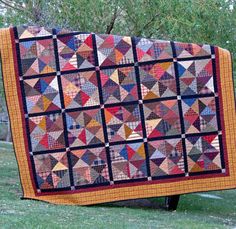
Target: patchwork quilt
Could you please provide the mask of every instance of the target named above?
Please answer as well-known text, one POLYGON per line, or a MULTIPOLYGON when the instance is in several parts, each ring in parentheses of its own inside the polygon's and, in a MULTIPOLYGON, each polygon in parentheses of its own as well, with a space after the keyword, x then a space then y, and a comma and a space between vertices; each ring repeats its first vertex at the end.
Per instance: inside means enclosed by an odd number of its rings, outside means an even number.
POLYGON ((35 199, 58 204, 74 204, 83 205, 122 200, 173 195, 195 192, 236 188, 236 124, 234 92, 232 74, 232 60, 229 52, 219 47, 203 44, 185 43, 135 37, 76 32, 63 29, 52 29, 35 26, 10 27, 0 30, 0 48, 4 86, 10 118, 13 139, 23 192, 23 198, 35 199))

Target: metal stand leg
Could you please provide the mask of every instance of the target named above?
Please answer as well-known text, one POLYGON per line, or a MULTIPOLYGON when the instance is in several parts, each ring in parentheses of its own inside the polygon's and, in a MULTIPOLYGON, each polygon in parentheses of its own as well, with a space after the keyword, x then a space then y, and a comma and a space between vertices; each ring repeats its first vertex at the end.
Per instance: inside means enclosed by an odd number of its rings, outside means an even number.
POLYGON ((173 211, 177 209, 178 204, 180 197, 180 195, 172 195, 174 196, 169 196, 165 198, 165 206, 168 211, 173 211))

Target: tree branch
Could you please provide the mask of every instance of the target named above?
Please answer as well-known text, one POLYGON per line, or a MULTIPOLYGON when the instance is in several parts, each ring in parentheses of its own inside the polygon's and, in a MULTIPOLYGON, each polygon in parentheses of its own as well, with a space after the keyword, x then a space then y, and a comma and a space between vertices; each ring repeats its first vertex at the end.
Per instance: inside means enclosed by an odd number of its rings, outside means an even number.
POLYGON ((117 18, 117 11, 118 7, 116 7, 113 14, 111 21, 107 27, 106 32, 108 34, 110 34, 114 27, 115 22, 117 18))
POLYGON ((6 1, 0 0, 0 4, 1 3, 7 7, 7 8, 11 8, 18 11, 23 11, 24 9, 24 7, 19 5, 17 7, 13 5, 8 1, 6 1))
POLYGON ((150 26, 155 19, 161 14, 157 13, 142 27, 143 28, 139 30, 136 35, 139 36, 141 35, 145 28, 150 26))

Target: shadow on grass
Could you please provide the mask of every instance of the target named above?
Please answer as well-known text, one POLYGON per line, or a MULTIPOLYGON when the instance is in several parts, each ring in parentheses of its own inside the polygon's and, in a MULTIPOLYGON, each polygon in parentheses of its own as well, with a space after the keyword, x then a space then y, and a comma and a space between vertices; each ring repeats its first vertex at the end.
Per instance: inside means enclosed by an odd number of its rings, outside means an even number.
MULTIPOLYGON (((137 208, 148 209, 152 209, 165 210, 164 199, 165 198, 150 198, 148 199, 142 199, 128 200, 115 202, 109 203, 100 204, 100 206, 107 207, 121 207, 132 208, 136 209, 137 208)), ((95 206, 99 206, 97 205, 92 205, 95 206)))

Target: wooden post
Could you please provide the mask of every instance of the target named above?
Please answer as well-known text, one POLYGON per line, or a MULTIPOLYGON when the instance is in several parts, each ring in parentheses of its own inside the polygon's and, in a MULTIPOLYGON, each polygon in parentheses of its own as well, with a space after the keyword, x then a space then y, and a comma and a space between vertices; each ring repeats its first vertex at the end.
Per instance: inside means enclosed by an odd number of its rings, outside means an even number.
POLYGON ((180 195, 174 195, 172 196, 167 196, 165 199, 165 206, 168 211, 175 211, 177 208, 180 197, 180 195))

